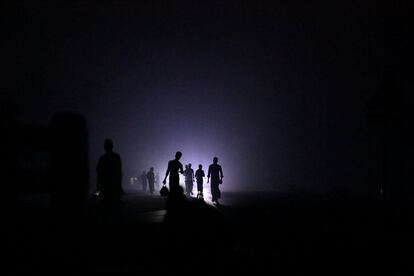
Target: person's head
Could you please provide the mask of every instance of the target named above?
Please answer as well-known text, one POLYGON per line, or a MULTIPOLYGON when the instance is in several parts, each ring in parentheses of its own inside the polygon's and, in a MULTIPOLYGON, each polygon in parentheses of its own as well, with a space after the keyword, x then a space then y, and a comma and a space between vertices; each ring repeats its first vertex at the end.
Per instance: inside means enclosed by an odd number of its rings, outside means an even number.
POLYGON ((152 168, 151 166, 150 171, 153 172, 154 170, 153 166, 152 168))
POLYGON ((198 167, 200 168, 198 169, 202 169, 202 165, 200 163, 198 167))
POLYGON ((188 167, 191 168, 192 164, 190 163, 189 162, 188 167))
POLYGON ((112 152, 113 148, 113 141, 110 139, 106 139, 104 142, 104 148, 107 153, 112 152))
POLYGON ((186 169, 188 169, 188 165, 186 163, 185 168, 186 169))
POLYGON ((216 164, 218 163, 218 158, 216 157, 213 158, 213 163, 216 164))
POLYGON ((177 151, 175 155, 175 159, 178 160, 182 157, 182 153, 179 151, 177 151))

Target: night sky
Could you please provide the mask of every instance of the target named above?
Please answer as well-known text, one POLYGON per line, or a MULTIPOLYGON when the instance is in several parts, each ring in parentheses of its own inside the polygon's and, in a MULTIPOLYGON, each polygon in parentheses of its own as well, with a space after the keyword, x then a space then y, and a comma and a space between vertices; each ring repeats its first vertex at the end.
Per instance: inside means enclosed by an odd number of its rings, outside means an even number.
POLYGON ((2 3, 3 61, 2 107, 12 111, 20 122, 46 125, 56 111, 73 111, 83 114, 88 121, 91 177, 103 147, 104 138, 112 138, 117 152, 121 153, 124 169, 124 183, 128 183, 128 177, 152 166, 163 175, 167 163, 179 149, 183 152, 182 163, 203 164, 205 169, 216 155, 224 171, 224 190, 252 189, 265 190, 324 192, 347 189, 359 191, 360 186, 375 175, 375 153, 372 148, 369 124, 365 116, 367 104, 390 72, 396 77, 410 107, 413 102, 413 80, 410 74, 413 45, 408 43, 413 30, 409 30, 410 1, 389 1, 387 5, 378 1, 187 1, 130 1, 75 2, 53 1, 34 4, 30 1, 13 1, 14 5, 2 3))

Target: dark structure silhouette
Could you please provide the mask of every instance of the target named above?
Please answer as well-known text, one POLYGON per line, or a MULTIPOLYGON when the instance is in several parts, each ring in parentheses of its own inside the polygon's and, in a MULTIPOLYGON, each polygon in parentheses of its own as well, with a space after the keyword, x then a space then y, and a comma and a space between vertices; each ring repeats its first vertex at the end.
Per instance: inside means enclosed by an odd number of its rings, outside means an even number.
POLYGON ((50 216, 51 221, 73 225, 81 221, 84 215, 89 172, 88 159, 87 138, 88 134, 86 122, 83 116, 75 113, 61 113, 55 113, 49 126, 19 123, 15 119, 13 113, 0 113, 0 128, 2 133, 0 140, 2 146, 0 152, 0 169, 3 187, 3 201, 8 209, 6 213, 12 218, 17 202, 18 195, 25 194, 35 195, 46 194, 51 197, 48 204, 51 211, 50 216))
POLYGON ((183 167, 181 163, 179 161, 182 156, 182 154, 179 150, 175 155, 175 159, 168 162, 168 165, 163 183, 166 184, 166 180, 169 176, 170 198, 173 198, 171 199, 177 198, 180 196, 182 189, 179 184, 179 173, 183 174, 183 167))
POLYGON ((376 151, 377 169, 378 172, 376 192, 382 198, 392 200, 398 200, 410 198, 414 194, 411 183, 405 179, 410 178, 410 173, 407 169, 412 162, 409 157, 413 152, 412 142, 413 133, 412 122, 413 114, 410 107, 407 104, 407 98, 402 89, 395 75, 392 71, 388 71, 383 82, 368 103, 366 109, 367 117, 370 124, 372 134, 373 142, 377 147, 376 151))
POLYGON ((70 113, 58 113, 53 116, 48 132, 45 132, 37 138, 45 141, 37 140, 39 146, 44 146, 48 141, 44 135, 49 135, 49 145, 45 147, 49 148, 49 158, 51 187, 52 199, 51 203, 54 217, 60 221, 66 221, 63 223, 72 223, 75 221, 80 221, 84 214, 87 187, 89 174, 87 142, 88 132, 86 122, 82 115, 70 113))
POLYGON ((222 184, 223 173, 220 165, 218 165, 218 158, 214 156, 213 160, 213 164, 210 165, 208 171, 208 181, 206 182, 209 182, 211 176, 211 187, 212 201, 218 204, 219 204, 218 199, 221 198, 221 193, 219 187, 220 184, 222 184))
POLYGON ((203 198, 203 180, 205 176, 205 174, 203 170, 202 171, 202 166, 200 163, 196 172, 195 171, 195 176, 197 184, 197 189, 198 193, 197 194, 197 198, 203 198))
POLYGON ((101 199, 106 202, 115 202, 119 201, 122 193, 122 172, 121 159, 118 153, 113 152, 113 144, 112 140, 108 139, 104 141, 104 147, 106 153, 100 157, 97 167, 97 189, 99 192, 101 199))
POLYGON ((2 146, 0 148, 0 170, 2 182, 5 183, 2 185, 3 193, 7 196, 3 196, 4 203, 6 207, 6 214, 8 215, 6 219, 7 224, 8 219, 12 217, 16 201, 17 193, 16 182, 17 170, 16 166, 17 162, 17 145, 16 141, 17 133, 17 124, 14 117, 12 113, 8 112, 6 113, 0 112, 0 128, 2 135, 0 135, 0 142, 2 146))
POLYGON ((154 186, 155 180, 154 169, 155 168, 151 167, 149 172, 147 173, 146 177, 148 181, 148 184, 151 196, 154 192, 154 186))

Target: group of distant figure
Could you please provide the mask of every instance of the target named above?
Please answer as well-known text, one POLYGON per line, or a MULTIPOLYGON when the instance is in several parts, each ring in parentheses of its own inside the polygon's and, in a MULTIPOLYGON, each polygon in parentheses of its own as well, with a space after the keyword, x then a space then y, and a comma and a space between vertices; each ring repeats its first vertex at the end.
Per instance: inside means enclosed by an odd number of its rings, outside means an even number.
MULTIPOLYGON (((122 188, 122 171, 121 158, 119 154, 113 151, 113 141, 107 138, 104 143, 105 154, 100 157, 97 166, 97 192, 102 200, 106 202, 115 202, 119 201, 121 196, 124 192, 122 188)), ((197 198, 204 199, 203 191, 203 187, 205 175, 201 163, 194 174, 191 163, 186 165, 184 170, 180 161, 182 154, 179 150, 175 155, 175 159, 168 162, 168 166, 163 183, 165 188, 167 177, 169 178, 169 195, 170 199, 180 198, 184 191, 179 184, 179 174, 183 174, 185 181, 185 196, 190 197, 193 193, 193 183, 197 182, 197 198)), ((220 186, 223 182, 223 172, 221 167, 218 163, 218 158, 214 156, 213 163, 208 167, 207 179, 207 183, 210 183, 212 199, 213 203, 218 204, 221 197, 220 186)), ((147 192, 147 184, 151 195, 154 194, 156 184, 159 183, 159 175, 154 173, 154 169, 152 166, 149 171, 141 173, 141 180, 143 191, 147 192)))
POLYGON ((149 191, 152 196, 154 193, 155 188, 158 188, 159 182, 159 173, 155 174, 154 169, 152 166, 148 172, 144 171, 142 173, 140 177, 140 179, 142 187, 142 191, 145 193, 147 192, 147 188, 149 188, 149 191))
MULTIPOLYGON (((168 166, 163 183, 165 186, 167 177, 169 177, 169 182, 170 192, 172 197, 177 196, 181 191, 179 184, 179 173, 184 174, 185 180, 186 195, 189 196, 192 194, 194 178, 196 179, 197 183, 198 194, 197 197, 199 198, 203 198, 203 181, 205 174, 202 169, 202 165, 200 164, 198 169, 195 174, 190 164, 186 165, 184 171, 182 165, 179 160, 182 156, 182 153, 178 151, 175 155, 175 159, 168 162, 168 166)), ((214 156, 213 163, 209 167, 207 177, 207 183, 209 183, 211 177, 211 186, 212 202, 218 204, 219 204, 219 198, 222 196, 218 185, 222 184, 223 174, 221 166, 218 163, 218 158, 214 156)))

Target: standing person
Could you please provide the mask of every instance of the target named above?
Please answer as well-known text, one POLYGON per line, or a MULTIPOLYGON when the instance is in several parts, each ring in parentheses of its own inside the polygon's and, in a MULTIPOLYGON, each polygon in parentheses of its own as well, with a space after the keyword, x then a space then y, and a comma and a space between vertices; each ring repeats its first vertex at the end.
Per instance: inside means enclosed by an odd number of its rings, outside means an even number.
POLYGON ((186 195, 188 196, 192 195, 193 184, 194 180, 194 172, 192 168, 191 169, 191 164, 185 165, 186 169, 184 172, 185 177, 186 195))
POLYGON ((203 165, 199 164, 198 168, 195 173, 195 176, 197 184, 197 188, 198 192, 197 194, 197 198, 199 198, 203 199, 203 180, 205 176, 205 174, 203 170, 202 171, 202 166, 203 165))
POLYGON ((153 195, 154 191, 154 184, 155 180, 154 169, 155 168, 151 167, 149 172, 147 173, 146 177, 148 181, 149 191, 150 189, 150 194, 153 195))
POLYGON ((218 200, 221 196, 221 191, 220 193, 219 185, 222 184, 223 173, 220 165, 218 165, 218 158, 214 156, 213 160, 213 164, 210 165, 208 171, 208 180, 207 182, 208 184, 211 176, 211 187, 212 201, 216 203, 216 204, 220 204, 218 200))
POLYGON ((188 179, 187 181, 188 177, 188 164, 186 164, 185 167, 184 172, 183 172, 185 180, 184 179, 185 185, 185 193, 188 197, 188 179))
POLYGON ((189 166, 190 182, 190 194, 193 195, 193 191, 192 193, 193 188, 193 184, 195 180, 194 179, 195 176, 194 171, 192 168, 192 164, 190 163, 189 162, 189 166))
POLYGON ((142 191, 145 192, 147 191, 147 175, 145 171, 143 171, 141 175, 141 179, 142 191))
POLYGON ((178 199, 180 195, 182 189, 180 189, 179 180, 179 173, 183 174, 183 167, 181 163, 179 161, 183 154, 179 151, 177 151, 175 155, 175 159, 169 161, 164 180, 163 179, 163 184, 166 184, 166 180, 169 175, 170 198, 174 199, 178 199))
POLYGON ((160 179, 160 178, 158 171, 155 175, 155 188, 158 189, 159 189, 160 179))
POLYGON ((113 143, 111 139, 106 139, 104 143, 105 154, 101 156, 98 162, 96 170, 97 174, 97 191, 104 202, 109 203, 115 203, 119 202, 122 191, 122 168, 120 154, 113 152, 113 143))

